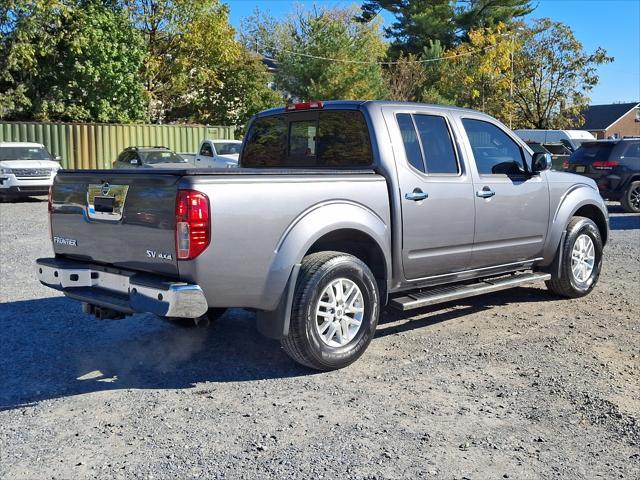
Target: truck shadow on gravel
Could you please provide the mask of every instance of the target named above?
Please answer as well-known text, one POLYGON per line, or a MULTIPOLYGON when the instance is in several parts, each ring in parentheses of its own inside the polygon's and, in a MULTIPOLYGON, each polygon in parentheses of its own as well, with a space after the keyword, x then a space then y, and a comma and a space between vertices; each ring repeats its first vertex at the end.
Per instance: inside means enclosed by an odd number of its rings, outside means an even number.
POLYGON ((0 410, 23 407, 42 400, 107 390, 132 389, 175 389, 190 388, 200 382, 218 382, 243 381, 309 375, 315 373, 291 361, 279 347, 279 342, 268 339, 259 334, 255 326, 255 315, 243 310, 231 310, 214 325, 206 329, 188 329, 176 327, 150 315, 138 315, 121 320, 100 321, 81 313, 77 303, 62 297, 4 303, 0 316, 0 410))
MULTIPOLYGON (((242 310, 231 310, 209 329, 183 329, 166 323, 152 316, 138 315, 123 320, 101 321, 80 313, 77 303, 62 297, 5 303, 0 318, 0 410, 28 407, 39 401, 100 391, 128 389, 189 389, 202 382, 233 382, 312 375, 319 373, 293 363, 281 349, 278 342, 264 337, 255 329, 255 314, 242 310)), ((458 308, 450 311, 451 303, 403 313, 385 309, 375 339, 413 329, 422 328, 509 303, 548 301, 551 294, 539 288, 520 288, 456 302, 458 308)))

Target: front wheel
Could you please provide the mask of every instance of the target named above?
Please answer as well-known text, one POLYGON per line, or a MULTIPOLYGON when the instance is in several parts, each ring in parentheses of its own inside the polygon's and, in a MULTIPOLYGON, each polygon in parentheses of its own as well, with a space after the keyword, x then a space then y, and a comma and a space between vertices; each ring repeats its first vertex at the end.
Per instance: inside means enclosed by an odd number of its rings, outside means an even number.
POLYGON ((640 181, 633 181, 629 186, 626 191, 625 191, 621 200, 621 204, 624 210, 629 213, 640 213, 640 181))
POLYGON ((342 368, 356 361, 364 352, 373 338, 378 320, 380 305, 378 289, 374 276, 366 264, 354 256, 338 252, 319 252, 307 256, 303 260, 296 287, 292 308, 289 332, 287 336, 281 340, 282 347, 291 358, 301 364, 319 370, 332 370, 342 368))
POLYGON ((567 226, 565 242, 561 254, 561 264, 559 270, 559 274, 554 272, 554 276, 546 282, 547 287, 556 294, 569 298, 577 298, 586 295, 595 287, 601 273, 603 247, 600 233, 598 228, 592 220, 582 217, 574 217, 567 226))

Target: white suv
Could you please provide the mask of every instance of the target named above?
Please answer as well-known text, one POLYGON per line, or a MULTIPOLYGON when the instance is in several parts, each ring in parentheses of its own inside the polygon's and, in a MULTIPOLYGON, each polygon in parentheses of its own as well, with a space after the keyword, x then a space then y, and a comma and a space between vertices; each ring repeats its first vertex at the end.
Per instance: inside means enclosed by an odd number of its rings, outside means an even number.
POLYGON ((50 187, 56 174, 61 167, 59 163, 59 157, 53 158, 43 144, 22 142, 0 142, 0 201, 10 198, 23 197, 34 195, 47 195, 50 187))

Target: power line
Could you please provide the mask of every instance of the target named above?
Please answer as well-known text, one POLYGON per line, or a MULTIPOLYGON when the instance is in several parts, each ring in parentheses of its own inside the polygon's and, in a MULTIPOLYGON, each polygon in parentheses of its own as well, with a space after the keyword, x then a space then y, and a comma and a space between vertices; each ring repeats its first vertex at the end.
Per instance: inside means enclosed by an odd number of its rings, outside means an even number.
MULTIPOLYGON (((314 55, 297 52, 275 47, 270 49, 283 53, 332 62, 343 63, 367 65, 396 65, 402 63, 417 63, 422 64, 468 56, 495 48, 499 45, 496 44, 463 53, 428 59, 407 61, 408 62, 392 61, 372 61, 356 60, 340 59, 314 55)), ((277 59, 270 57, 263 52, 258 52, 265 58, 268 60, 277 61, 277 59)))

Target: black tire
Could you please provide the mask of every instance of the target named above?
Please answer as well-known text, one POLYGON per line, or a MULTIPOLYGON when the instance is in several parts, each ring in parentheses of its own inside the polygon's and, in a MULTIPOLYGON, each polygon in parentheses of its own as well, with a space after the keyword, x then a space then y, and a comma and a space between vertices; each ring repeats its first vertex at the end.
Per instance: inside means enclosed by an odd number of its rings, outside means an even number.
POLYGON ((624 193, 621 199, 621 204, 624 210, 629 213, 640 213, 640 181, 633 181, 628 187, 624 193))
POLYGON ((559 269, 560 275, 558 276, 558 269, 554 269, 551 279, 545 282, 547 286, 550 290, 558 295, 569 298, 577 298, 587 295, 595 286, 601 273, 603 247, 600 232, 594 222, 588 218, 576 216, 572 218, 567 227, 565 239, 561 257, 561 264, 559 269), (593 245, 594 253, 594 259, 592 271, 588 277, 584 279, 577 278, 572 269, 572 253, 576 242, 583 234, 590 238, 593 245))
POLYGON ((183 328, 206 328, 214 324, 227 310, 226 308, 210 308, 204 316, 197 318, 166 317, 162 318, 176 326, 183 328))
POLYGON ((304 258, 298 278, 293 302, 288 336, 281 340, 282 347, 291 358, 302 365, 318 370, 325 371, 343 368, 357 360, 364 352, 370 343, 375 333, 380 309, 380 299, 376 280, 367 265, 353 255, 330 251, 311 254, 304 258), (340 346, 331 346, 323 340, 317 326, 316 309, 323 293, 331 283, 339 279, 346 279, 356 285, 362 295, 363 314, 359 328, 348 342, 340 346))

